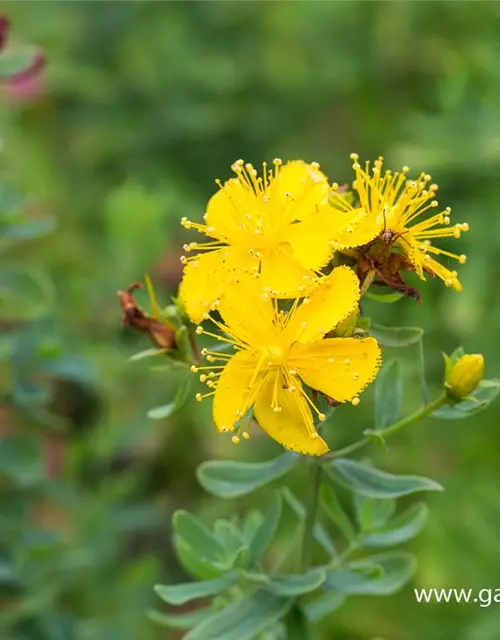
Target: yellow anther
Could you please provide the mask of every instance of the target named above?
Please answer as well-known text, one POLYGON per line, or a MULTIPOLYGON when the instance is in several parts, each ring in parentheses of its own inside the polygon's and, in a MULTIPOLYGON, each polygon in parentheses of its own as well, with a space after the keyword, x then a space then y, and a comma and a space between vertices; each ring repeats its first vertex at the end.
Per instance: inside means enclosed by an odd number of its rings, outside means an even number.
POLYGON ((201 402, 202 400, 202 395, 201 393, 197 393, 195 397, 196 399, 196 401, 201 402))
POLYGON ((247 431, 243 431, 241 435, 242 435, 242 436, 245 440, 249 440, 250 439, 250 435, 247 431))
POLYGON ((358 406, 360 402, 360 401, 359 397, 355 397, 351 400, 351 404, 354 406, 358 406))
POLYGON ((319 421, 323 422, 324 421, 326 420, 326 415, 323 413, 318 413, 318 417, 319 421))
POLYGON ((465 254, 461 254, 459 257, 459 263, 461 264, 465 264, 467 260, 467 256, 465 254))
POLYGON ((190 368, 191 372, 194 373, 198 373, 198 368, 194 365, 193 364, 190 368))
POLYGON ((202 326, 198 326, 195 331, 196 334, 198 335, 202 335, 204 331, 203 327, 202 326))
POLYGON ((236 435, 232 436, 232 443, 234 444, 238 444, 240 442, 240 438, 236 435))

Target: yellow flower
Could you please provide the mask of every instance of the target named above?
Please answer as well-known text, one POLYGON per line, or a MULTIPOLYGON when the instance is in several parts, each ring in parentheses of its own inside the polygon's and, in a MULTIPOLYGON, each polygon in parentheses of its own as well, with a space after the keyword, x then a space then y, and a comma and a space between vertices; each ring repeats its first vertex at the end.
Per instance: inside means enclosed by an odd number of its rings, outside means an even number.
POLYGON ((462 231, 470 229, 467 223, 450 225, 451 210, 449 207, 428 217, 422 218, 425 212, 438 208, 438 202, 434 199, 439 186, 431 182, 431 176, 422 172, 417 180, 407 180, 408 167, 403 167, 402 172, 383 171, 383 158, 379 157, 370 171, 370 162, 366 162, 364 167, 359 163, 357 154, 351 154, 355 176, 353 187, 358 196, 359 204, 354 208, 338 190, 338 185, 333 185, 334 191, 330 198, 331 204, 340 212, 355 212, 360 210, 368 214, 350 235, 344 234, 337 239, 339 249, 370 245, 377 239, 389 247, 395 247, 406 256, 420 278, 425 280, 424 271, 437 276, 454 289, 460 291, 462 287, 457 277, 457 272, 449 270, 431 256, 442 256, 455 259, 461 264, 466 263, 466 256, 452 253, 434 246, 433 239, 449 237, 459 238, 462 231))
MULTIPOLYGON (((235 354, 203 350, 211 367, 193 367, 194 373, 203 370, 201 378, 213 390, 205 395, 197 394, 198 400, 214 395, 213 419, 220 432, 243 430, 243 437, 248 437, 243 418, 252 407, 257 422, 269 435, 286 448, 308 455, 322 455, 329 449, 314 427, 313 411, 321 422, 325 417, 316 407, 303 384, 341 402, 351 401, 356 406, 359 402, 358 394, 374 379, 380 365, 380 350, 375 338, 324 338, 357 307, 360 294, 358 277, 347 267, 338 267, 313 290, 308 298, 294 300, 289 311, 279 310, 277 301, 261 288, 260 278, 247 278, 234 285, 221 302, 219 308, 223 321, 211 320, 227 335, 207 334, 233 345, 235 354)), ((201 326, 197 330, 198 334, 207 333, 201 326)), ((239 442, 238 435, 232 441, 239 442)))
POLYGON ((451 396, 458 400, 463 399, 474 391, 484 376, 484 357, 480 354, 466 354, 459 358, 450 368, 446 378, 446 386, 451 396))
POLYGON ((194 322, 200 322, 210 311, 238 272, 246 271, 261 274, 263 286, 269 287, 275 297, 295 297, 305 290, 305 286, 330 259, 333 251, 332 241, 339 233, 348 232, 361 216, 359 212, 337 213, 328 204, 330 189, 326 176, 320 171, 317 163, 308 164, 302 161, 292 161, 283 166, 281 160, 275 158, 273 171, 263 164, 263 176, 259 177, 253 166, 240 160, 231 165, 236 176, 223 185, 218 181, 220 189, 210 200, 204 218, 205 225, 182 219, 183 227, 195 229, 214 240, 204 243, 194 242, 184 246, 185 251, 201 252, 190 258, 183 257, 185 268, 180 294, 188 314, 194 322))

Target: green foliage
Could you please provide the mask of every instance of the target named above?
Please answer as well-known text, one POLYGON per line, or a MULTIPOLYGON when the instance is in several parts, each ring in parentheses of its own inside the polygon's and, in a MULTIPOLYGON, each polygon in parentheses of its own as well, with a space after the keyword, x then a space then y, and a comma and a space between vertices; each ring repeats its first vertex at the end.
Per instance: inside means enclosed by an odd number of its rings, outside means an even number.
POLYGON ((337 459, 326 465, 327 471, 333 479, 343 482, 360 494, 374 498, 394 498, 422 491, 442 491, 443 487, 434 481, 423 477, 404 475, 395 475, 384 472, 367 465, 347 459, 337 459))
POLYGON ((250 463, 227 461, 208 461, 198 467, 197 476, 202 487, 216 497, 225 498, 235 498, 248 494, 272 481, 281 477, 293 468, 298 459, 298 454, 286 452, 276 458, 263 463, 250 463))
MULTIPOLYGON (((147 410, 175 398, 178 370, 170 363, 157 373, 146 372, 143 361, 127 367, 126 359, 149 345, 127 329, 120 333, 115 293, 150 270, 164 302, 174 295, 178 279, 179 217, 200 218, 216 177, 229 178, 229 164, 240 156, 255 162, 276 157, 318 159, 329 176, 341 184, 352 179, 345 160, 353 149, 371 158, 383 153, 393 168, 409 163, 412 172, 429 171, 440 185, 439 202, 452 207, 457 220, 469 220, 472 229, 459 240, 469 262, 459 268, 465 291, 458 294, 431 280, 411 279, 423 297, 423 305, 380 287, 380 294, 369 293, 363 310, 386 326, 422 326, 426 333, 426 356, 430 398, 441 388, 442 364, 434 354, 461 344, 485 355, 489 376, 497 375, 499 363, 497 236, 494 223, 498 198, 500 77, 496 65, 500 16, 496 3, 455 2, 259 3, 103 3, 97 17, 92 3, 6 3, 2 5, 12 24, 12 43, 31 42, 41 45, 48 61, 41 94, 23 99, 2 88, 2 176, 0 194, 0 239, 2 265, 23 265, 57 290, 47 297, 28 274, 20 291, 1 286, 0 297, 14 301, 26 318, 4 326, 4 318, 15 310, 3 304, 0 346, 2 398, 10 409, 1 422, 26 438, 15 454, 10 439, 0 444, 2 482, 9 482, 0 517, 14 533, 7 544, 15 557, 29 558, 23 575, 9 560, 5 572, 17 590, 0 631, 5 638, 121 640, 164 638, 165 630, 144 621, 143 612, 155 601, 150 586, 156 581, 186 580, 167 542, 171 533, 166 519, 176 508, 188 509, 200 517, 227 517, 237 506, 255 512, 243 523, 250 529, 262 519, 269 486, 235 495, 239 500, 208 508, 192 473, 201 460, 233 456, 235 450, 212 432, 208 410, 190 402, 161 421, 144 420, 147 410), (29 556, 26 540, 42 526, 60 535, 41 570, 39 551, 29 556), (48 435, 61 434, 62 470, 49 478, 48 435)), ((418 586, 482 586, 494 583, 498 572, 498 427, 495 410, 466 413, 478 404, 469 398, 462 404, 436 409, 435 417, 470 415, 469 421, 447 424, 433 419, 390 440, 390 450, 370 449, 378 466, 397 474, 427 473, 448 489, 433 497, 433 515, 419 549, 418 586)), ((422 610, 408 588, 389 600, 352 599, 335 590, 311 594, 303 607, 311 620, 325 620, 315 631, 321 640, 338 637, 420 640, 436 635, 466 640, 495 639, 499 621, 494 607, 480 609, 451 604, 422 610)), ((370 391, 347 420, 339 408, 333 428, 325 427, 334 451, 350 444, 365 428, 374 427, 370 391)), ((400 414, 406 416, 421 396, 412 382, 414 344, 396 354, 406 379, 400 414)), ((238 463, 261 461, 277 456, 271 444, 252 436, 250 443, 240 446, 238 463)), ((279 529, 267 555, 283 551, 293 536, 279 529)), ((290 466, 293 495, 302 496, 301 467, 290 466)), ((287 501, 284 505, 282 529, 299 527, 287 501)), ((339 487, 338 498, 352 523, 354 508, 339 487)), ((197 579, 220 577, 220 572, 199 565, 197 579)), ((9 61, 11 74, 30 61, 33 49, 28 47, 29 60, 9 61)), ((339 532, 329 536, 340 550, 339 532)), ((495 382, 480 393, 494 394, 495 382)), ((444 248, 458 250, 452 239, 444 248)), ((388 346, 383 359, 395 356, 388 346)), ((365 503, 363 514, 375 511, 365 503)))

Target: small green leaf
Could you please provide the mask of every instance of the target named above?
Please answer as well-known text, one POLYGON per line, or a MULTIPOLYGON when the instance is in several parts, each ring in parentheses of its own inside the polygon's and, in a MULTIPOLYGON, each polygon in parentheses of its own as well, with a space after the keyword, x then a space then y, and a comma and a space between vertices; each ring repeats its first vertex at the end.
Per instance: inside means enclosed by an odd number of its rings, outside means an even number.
POLYGON ((336 494, 332 488, 328 486, 322 486, 320 490, 320 497, 321 503, 326 513, 339 528, 346 539, 350 541, 354 539, 356 535, 354 528, 349 518, 343 509, 338 499, 336 494))
POLYGON ((237 552, 242 545, 242 540, 239 532, 235 524, 225 519, 221 519, 214 522, 213 533, 215 538, 225 552, 225 556, 230 556, 237 552))
POLYGON ((262 589, 255 592, 243 600, 231 605, 203 622, 185 636, 184 640, 252 640, 264 630, 285 616, 293 603, 293 599, 278 596, 262 589))
MULTIPOLYGON (((335 557, 337 556, 337 551, 334 544, 326 530, 320 523, 316 523, 314 529, 314 537, 328 555, 335 557)), ((306 511, 304 506, 289 489, 288 487, 282 488, 282 494, 285 500, 301 521, 305 521, 306 511)))
POLYGON ((388 498, 384 499, 376 499, 368 497, 358 493, 354 493, 354 498, 356 513, 358 522, 362 531, 370 531, 378 528, 384 525, 394 514, 396 510, 397 504, 396 500, 388 498))
POLYGON ((397 360, 393 359, 385 363, 378 375, 375 382, 375 429, 383 429, 397 422, 400 415, 403 387, 403 379, 400 365, 397 360))
POLYGON ((444 404, 433 412, 431 416, 441 419, 457 419, 466 418, 472 416, 488 407, 497 396, 500 389, 500 380, 494 379, 484 379, 479 384, 476 390, 470 395, 459 402, 448 404, 444 404))
POLYGON ((145 358, 152 357, 165 354, 167 351, 166 349, 150 348, 137 353, 129 357, 129 362, 133 362, 141 360, 145 358))
POLYGON ((151 419, 155 419, 155 420, 167 418, 182 407, 187 400, 191 386, 192 377, 189 374, 180 384, 174 399, 171 403, 158 407, 152 409, 148 411, 147 416, 151 419))
POLYGON ((281 517, 282 506, 281 501, 281 494, 278 492, 273 492, 271 500, 268 509, 264 518, 254 535, 250 543, 250 546, 254 560, 258 560, 266 550, 274 537, 281 517))
POLYGON ((422 337, 423 333, 423 329, 416 327, 387 327, 372 323, 370 332, 372 336, 376 338, 379 343, 384 346, 395 347, 405 347, 418 342, 422 337))
POLYGON ((176 605, 180 605, 195 599, 216 595, 224 591, 238 581, 238 577, 236 573, 229 573, 220 578, 198 582, 178 584, 176 585, 155 585, 154 590, 161 599, 169 604, 176 605))
POLYGON ((174 530, 177 536, 182 540, 201 557, 212 563, 223 560, 225 556, 225 550, 212 533, 201 521, 189 513, 183 510, 174 512, 173 521, 174 530))
POLYGON ((325 583, 326 587, 336 589, 347 595, 362 595, 389 596, 401 590, 414 574, 416 569, 416 562, 414 556, 405 552, 394 551, 367 557, 357 561, 350 562, 345 569, 328 573, 325 583))
POLYGON ((286 452, 276 458, 262 463, 250 463, 230 461, 210 461, 202 463, 197 470, 197 478, 204 489, 216 497, 225 498, 234 498, 246 495, 263 486, 275 480, 290 471, 297 461, 299 456, 290 452, 286 452))
POLYGON ((212 564, 205 559, 200 557, 197 551, 191 547, 178 537, 174 535, 173 540, 175 549, 180 562, 183 568, 196 579, 205 580, 219 577, 224 573, 219 567, 212 564))
POLYGON ((316 623, 328 616, 342 606, 346 600, 346 596, 339 591, 333 590, 323 594, 316 599, 306 604, 303 608, 306 616, 311 623, 316 623))
POLYGON ((386 294, 381 294, 373 293, 372 291, 368 291, 365 295, 367 298, 381 303, 386 303, 388 304, 396 302, 402 298, 403 294, 399 292, 394 292, 386 294))
POLYGON ((341 479, 354 491, 373 498, 393 498, 421 491, 442 491, 443 487, 434 481, 423 477, 407 475, 393 475, 354 461, 340 458, 329 463, 325 468, 335 480, 341 479))
POLYGON ((270 581, 266 588, 276 594, 283 596, 297 596, 312 591, 320 586, 325 581, 326 575, 324 569, 320 568, 310 569, 310 570, 303 574, 288 574, 270 576, 270 581))
POLYGON ((420 533, 425 525, 428 515, 428 509, 426 503, 416 503, 384 525, 378 528, 373 528, 371 531, 361 534, 359 540, 362 546, 368 548, 372 548, 394 546, 411 539, 420 533))
POLYGON ((152 610, 147 611, 147 617, 153 622, 163 627, 181 629, 189 629, 199 624, 204 621, 209 617, 213 615, 214 609, 199 609, 188 613, 176 614, 167 614, 152 610))

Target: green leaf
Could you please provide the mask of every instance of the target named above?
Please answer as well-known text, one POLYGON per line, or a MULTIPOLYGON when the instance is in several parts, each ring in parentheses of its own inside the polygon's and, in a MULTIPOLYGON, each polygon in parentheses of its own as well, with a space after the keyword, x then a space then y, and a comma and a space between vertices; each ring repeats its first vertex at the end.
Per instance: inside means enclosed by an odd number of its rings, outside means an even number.
POLYGON ((442 491, 443 487, 434 481, 423 477, 407 475, 396 475, 390 474, 352 460, 340 458, 329 463, 325 468, 331 475, 332 479, 340 479, 346 483, 351 490, 373 498, 393 498, 421 491, 442 491))
POLYGON ((203 622, 185 636, 184 640, 252 640, 260 633, 286 615, 293 603, 293 599, 281 597, 264 590, 257 590, 255 593, 241 601, 227 607, 222 611, 203 622))
POLYGON ((406 347, 419 341, 422 337, 423 333, 423 329, 416 327, 387 327, 372 323, 370 332, 372 336, 376 338, 379 343, 384 346, 395 347, 406 347))
POLYGON ((212 533, 203 523, 194 516, 183 510, 179 510, 174 513, 173 520, 173 525, 176 535, 197 553, 199 557, 207 560, 211 563, 217 562, 223 560, 225 556, 225 550, 212 533))
POLYGON ((342 606, 346 600, 346 596, 339 591, 331 590, 303 606, 305 614, 310 622, 316 623, 328 616, 342 606))
POLYGON ((147 416, 151 419, 157 420, 167 418, 182 407, 185 403, 188 397, 191 388, 192 376, 188 375, 180 384, 174 399, 171 403, 148 410, 147 416))
POLYGON ((147 611, 147 617, 153 622, 164 627, 180 629, 189 629, 199 624, 204 621, 209 617, 213 615, 214 610, 205 608, 206 609, 199 609, 188 613, 176 614, 167 614, 152 610, 147 611))
POLYGON ((219 519, 214 524, 213 531, 213 535, 224 551, 226 556, 230 556, 238 551, 242 545, 242 540, 239 532, 234 523, 224 519, 219 519))
MULTIPOLYGON (((337 556, 337 551, 334 544, 326 530, 320 523, 316 523, 313 531, 315 539, 322 547, 326 553, 333 557, 337 556)), ((289 489, 288 487, 282 488, 282 494, 286 501, 302 522, 305 520, 306 510, 304 506, 289 489)))
POLYGON ((361 534, 359 541, 363 547, 370 548, 394 546, 411 539, 420 533, 425 525, 428 515, 428 509, 426 504, 420 502, 411 506, 405 511, 381 527, 375 528, 368 532, 361 534))
POLYGON ((142 359, 159 355, 162 355, 168 351, 166 349, 150 348, 137 353, 129 357, 129 361, 132 362, 138 361, 142 359))
POLYGON ((297 596, 312 591, 320 586, 324 582, 326 577, 325 570, 321 568, 314 568, 303 574, 287 574, 270 576, 270 581, 266 588, 277 595, 286 596, 297 596))
POLYGON ((398 360, 393 359, 385 363, 378 375, 375 382, 375 429, 383 429, 397 422, 400 415, 403 389, 403 380, 401 368, 398 360))
POLYGON ((176 605, 180 605, 195 599, 216 595, 224 591, 238 581, 238 577, 236 573, 229 573, 222 577, 211 580, 173 585, 155 585, 154 590, 161 599, 169 604, 176 605))
POLYGON ((286 452, 276 458, 262 463, 250 463, 230 461, 210 461, 202 463, 197 470, 197 479, 206 491, 217 497, 224 498, 234 498, 246 495, 286 474, 295 464, 300 456, 290 452, 286 452))
POLYGON ((399 292, 393 292, 386 294, 381 294, 373 293, 372 291, 368 291, 365 295, 367 298, 381 303, 392 303, 396 302, 402 298, 403 294, 399 292))
POLYGON ((469 417, 483 410, 489 406, 497 396, 500 389, 500 380, 494 379, 484 379, 479 383, 478 387, 473 393, 457 403, 444 404, 433 412, 431 416, 441 419, 460 419, 469 417))
POLYGON ((343 509, 338 499, 336 494, 332 488, 328 486, 322 486, 320 489, 320 501, 326 513, 339 528, 346 539, 350 541, 354 539, 356 535, 354 528, 349 518, 343 509))
POLYGON ((196 550, 191 547, 178 537, 174 535, 173 542, 178 557, 181 564, 186 571, 195 578, 203 580, 212 579, 221 576, 224 572, 218 566, 216 567, 205 559, 200 557, 196 550))
POLYGON ((357 519, 362 531, 370 531, 384 525, 394 514, 396 510, 397 504, 396 500, 388 498, 384 499, 376 499, 365 496, 355 492, 354 497, 357 519))
POLYGON ((253 559, 258 560, 266 550, 274 537, 280 521, 282 508, 281 495, 279 492, 273 492, 272 498, 265 516, 255 533, 250 543, 253 559))
POLYGON ((385 596, 392 595, 400 590, 412 577, 416 569, 416 562, 414 556, 405 552, 394 551, 367 557, 361 560, 350 562, 345 569, 328 573, 325 583, 326 587, 336 589, 347 595, 364 595, 385 596))

